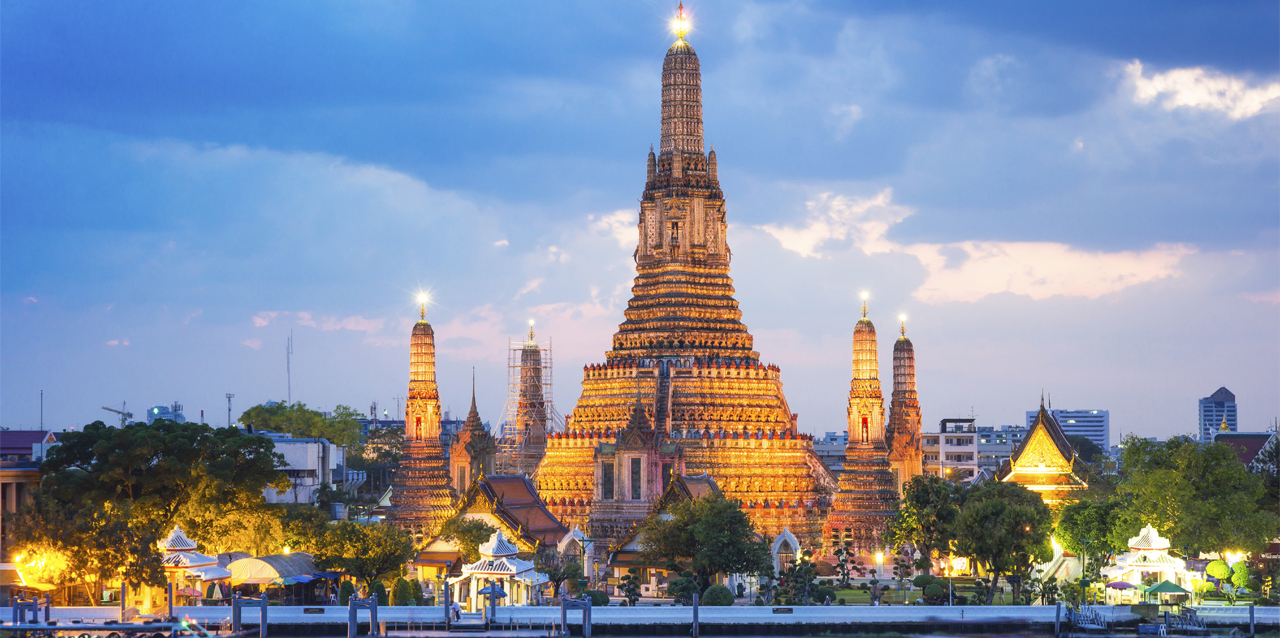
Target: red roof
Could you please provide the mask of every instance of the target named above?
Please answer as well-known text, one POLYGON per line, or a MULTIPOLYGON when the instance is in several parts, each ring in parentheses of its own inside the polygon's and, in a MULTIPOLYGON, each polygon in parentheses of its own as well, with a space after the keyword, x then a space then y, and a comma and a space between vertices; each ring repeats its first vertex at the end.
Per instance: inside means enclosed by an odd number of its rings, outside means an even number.
POLYGON ((524 534, 537 540, 544 545, 556 545, 569 530, 553 515, 547 510, 535 487, 529 479, 523 475, 490 475, 477 482, 478 487, 499 504, 493 509, 495 515, 504 517, 514 527, 520 528, 524 534))
POLYGON ((1235 449, 1238 459, 1246 466, 1252 463, 1253 461, 1275 434, 1271 432, 1241 433, 1222 432, 1215 435, 1214 441, 1224 443, 1235 449))

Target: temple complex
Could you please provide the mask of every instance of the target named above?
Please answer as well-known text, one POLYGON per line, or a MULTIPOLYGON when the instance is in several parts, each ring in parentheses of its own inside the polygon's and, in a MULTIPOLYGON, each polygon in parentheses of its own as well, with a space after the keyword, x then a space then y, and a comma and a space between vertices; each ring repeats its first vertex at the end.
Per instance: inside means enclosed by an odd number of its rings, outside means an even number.
POLYGON ((436 378, 434 335, 432 327, 425 319, 425 299, 421 299, 420 322, 413 327, 410 348, 410 378, 405 408, 405 440, 401 462, 393 483, 388 520, 407 531, 418 545, 436 535, 441 524, 454 514, 455 491, 450 485, 450 474, 440 441, 441 410, 436 378))
POLYGON ((996 479, 1002 482, 1013 482, 1039 494, 1044 502, 1051 507, 1056 507, 1064 502, 1072 499, 1072 492, 1088 488, 1082 476, 1083 461, 1079 460, 1072 445, 1067 439, 1056 419, 1046 409, 1042 400, 1039 411, 1029 431, 1008 460, 1004 461, 996 475, 996 479))
POLYGON ((850 541, 854 550, 863 553, 874 552, 881 544, 881 537, 894 513, 898 494, 889 459, 889 451, 885 439, 884 406, 878 374, 878 360, 875 327, 867 317, 867 307, 864 293, 861 318, 855 326, 853 339, 852 376, 847 413, 849 437, 843 471, 840 475, 839 486, 824 533, 825 549, 828 553, 850 541))
POLYGON ((900 338, 895 342, 893 354, 893 391, 885 440, 889 449, 889 459, 898 491, 901 497, 904 484, 914 477, 922 474, 921 412, 916 389, 914 353, 913 344, 905 335, 905 316, 902 321, 900 338))
POLYGON ((787 529, 815 548, 821 543, 824 518, 837 482, 813 451, 812 437, 797 432, 796 421, 783 393, 779 367, 762 364, 733 295, 724 197, 718 181, 716 151, 704 152, 699 59, 678 27, 678 39, 665 54, 662 77, 661 141, 657 154, 650 150, 639 214, 633 295, 603 363, 584 367, 581 397, 566 422, 566 432, 551 435, 535 478, 549 509, 567 525, 582 528, 592 537, 619 542, 661 496, 672 475, 710 474, 726 496, 741 501, 761 534, 776 536, 787 529))
POLYGON ((544 348, 537 342, 531 320, 528 340, 509 350, 509 392, 496 464, 496 472, 500 474, 519 474, 532 475, 536 470, 545 452, 554 409, 549 398, 551 366, 549 347, 544 348))
POLYGON ((471 405, 468 415, 449 451, 449 462, 453 469, 452 475, 454 488, 460 494, 466 492, 471 483, 483 477, 494 473, 494 459, 497 452, 497 442, 482 422, 478 414, 476 403, 473 371, 473 387, 471 405))

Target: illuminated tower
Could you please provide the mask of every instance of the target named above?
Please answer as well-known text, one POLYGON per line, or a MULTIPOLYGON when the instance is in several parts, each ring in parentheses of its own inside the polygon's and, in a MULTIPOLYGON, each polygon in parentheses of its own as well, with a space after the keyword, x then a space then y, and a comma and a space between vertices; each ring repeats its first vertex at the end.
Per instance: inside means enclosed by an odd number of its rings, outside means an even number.
POLYGON ((893 368, 894 382, 886 440, 889 450, 889 459, 894 473, 899 495, 901 495, 903 485, 913 477, 922 474, 921 415, 916 388, 913 344, 905 335, 905 315, 902 319, 901 336, 894 344, 893 368))
POLYGON ((406 401, 405 440, 401 462, 393 483, 389 518, 397 525, 404 529, 419 543, 436 535, 441 524, 453 514, 454 489, 450 486, 449 473, 440 442, 441 409, 437 387, 433 328, 425 319, 426 297, 422 297, 419 322, 413 327, 410 348, 410 380, 406 401))
POLYGON ((537 342, 531 320, 528 340, 509 348, 508 375, 508 395, 504 413, 496 469, 498 474, 534 474, 546 450, 548 432, 561 431, 563 419, 555 409, 552 397, 552 354, 550 344, 542 345, 537 342))
POLYGON ((494 458, 497 451, 497 444, 495 439, 481 421, 476 406, 474 376, 473 371, 473 388, 471 406, 467 417, 450 449, 449 461, 453 468, 452 476, 454 489, 461 494, 479 477, 494 474, 494 458))
POLYGON ((825 530, 826 549, 828 553, 848 541, 859 553, 869 553, 881 546, 881 537, 895 509, 897 491, 889 460, 885 437, 883 400, 878 374, 878 362, 875 327, 867 317, 866 293, 863 294, 862 317, 855 326, 853 341, 852 378, 847 411, 849 442, 846 448, 846 460, 839 481, 840 490, 835 497, 825 530))
POLYGON ((797 432, 796 419, 785 399, 779 368, 761 363, 733 294, 724 197, 718 181, 716 151, 704 152, 699 58, 684 37, 689 28, 681 13, 674 27, 678 39, 667 51, 662 70, 661 138, 657 154, 650 148, 637 225, 636 275, 627 309, 603 363, 585 366, 580 399, 566 421, 566 432, 552 436, 537 475, 538 489, 564 524, 587 529, 591 537, 614 540, 633 512, 655 502, 672 473, 695 474, 709 472, 727 497, 740 500, 760 533, 773 537, 788 529, 812 548, 821 543, 823 517, 837 483, 813 450, 812 437, 797 432), (629 501, 635 508, 603 507, 601 501, 629 501), (653 441, 635 433, 651 431, 653 441))

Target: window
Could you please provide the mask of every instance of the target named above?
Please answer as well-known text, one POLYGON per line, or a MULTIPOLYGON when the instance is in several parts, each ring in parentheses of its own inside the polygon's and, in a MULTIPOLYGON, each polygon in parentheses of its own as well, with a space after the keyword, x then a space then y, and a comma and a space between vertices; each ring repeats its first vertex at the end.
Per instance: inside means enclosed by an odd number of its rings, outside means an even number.
POLYGON ((868 417, 862 417, 862 441, 865 443, 869 442, 869 426, 868 417))
POLYGON ((785 570, 787 566, 789 566, 795 563, 795 553, 789 542, 784 540, 780 545, 778 551, 778 555, 779 571, 785 570))
POLYGON ((614 500, 614 467, 612 462, 605 462, 601 464, 601 500, 614 500))
POLYGON ((630 476, 631 500, 640 500, 642 491, 641 468, 641 458, 630 458, 630 476))

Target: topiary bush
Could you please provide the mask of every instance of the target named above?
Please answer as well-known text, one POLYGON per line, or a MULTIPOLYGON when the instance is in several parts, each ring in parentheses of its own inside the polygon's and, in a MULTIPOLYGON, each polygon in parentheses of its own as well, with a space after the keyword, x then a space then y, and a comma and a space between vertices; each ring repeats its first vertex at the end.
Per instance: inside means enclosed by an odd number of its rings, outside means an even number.
POLYGON ((394 606, 403 606, 416 605, 416 601, 413 595, 412 585, 405 578, 397 578, 392 587, 391 594, 391 604, 394 606))
POLYGON ((822 604, 828 599, 835 603, 836 598, 834 590, 828 587, 820 587, 814 596, 814 601, 818 604, 822 604))
POLYGON ((608 606, 610 600, 608 595, 604 591, 588 590, 583 592, 592 602, 592 607, 608 606))
POLYGON ((946 594, 944 588, 936 583, 931 583, 925 588, 924 593, 925 596, 931 598, 940 598, 946 594))
POLYGON ((764 606, 765 604, 764 600, 761 595, 760 597, 759 594, 755 599, 754 603, 752 604, 755 606, 764 606))
POLYGON ((1229 579, 1231 575, 1231 568, 1223 560, 1215 560, 1206 567, 1206 573, 1211 576, 1221 581, 1225 581, 1229 579))
POLYGON ((925 574, 920 574, 911 581, 916 588, 922 589, 926 588, 933 583, 934 579, 931 575, 925 574))
POLYGON ((1249 588, 1250 579, 1249 567, 1245 561, 1240 561, 1231 567, 1233 571, 1231 578, 1231 584, 1237 588, 1249 588))
POLYGON ((349 604, 349 599, 355 594, 355 588, 352 582, 348 580, 342 582, 339 588, 339 605, 346 606, 349 604))
POLYGON ((731 606, 735 598, 730 590, 726 587, 722 585, 712 585, 703 593, 700 599, 700 604, 706 606, 731 606))
POLYGON ((377 599, 377 604, 380 606, 387 606, 389 603, 389 598, 387 590, 384 583, 380 581, 375 581, 370 588, 371 595, 376 595, 377 599))

